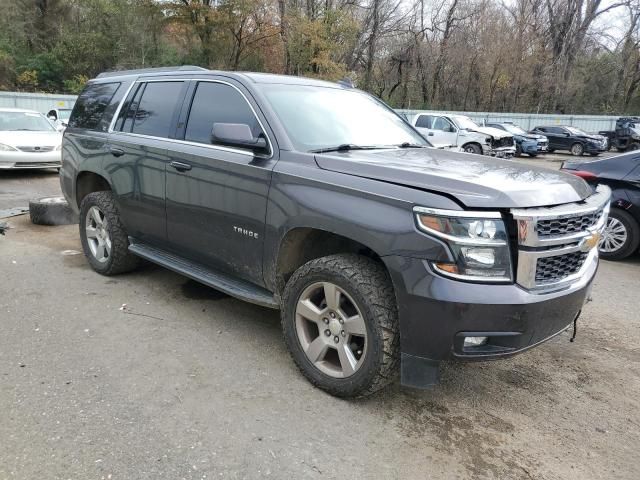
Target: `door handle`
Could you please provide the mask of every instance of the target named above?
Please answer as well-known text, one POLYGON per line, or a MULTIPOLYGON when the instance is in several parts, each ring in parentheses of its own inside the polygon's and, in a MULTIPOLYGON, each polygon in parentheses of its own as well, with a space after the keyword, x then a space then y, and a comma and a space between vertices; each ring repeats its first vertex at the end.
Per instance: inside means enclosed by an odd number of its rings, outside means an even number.
POLYGON ((192 169, 192 166, 188 164, 176 161, 172 161, 169 165, 175 169, 180 172, 188 171, 192 169))
POLYGON ((109 151, 113 156, 118 157, 122 156, 125 152, 122 149, 114 147, 109 147, 109 151))

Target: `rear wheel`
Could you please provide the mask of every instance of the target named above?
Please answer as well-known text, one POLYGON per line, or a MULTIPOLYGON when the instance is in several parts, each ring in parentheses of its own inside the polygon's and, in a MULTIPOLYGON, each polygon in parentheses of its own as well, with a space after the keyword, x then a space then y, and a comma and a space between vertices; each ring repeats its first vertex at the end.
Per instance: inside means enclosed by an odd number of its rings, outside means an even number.
POLYGON ((126 232, 120 220, 119 213, 112 193, 107 191, 89 193, 82 201, 80 212, 80 236, 84 253, 93 269, 97 272, 104 275, 114 275, 135 269, 140 262, 139 258, 129 252, 128 248, 129 244, 126 232))
POLYGON ((399 341, 397 310, 392 284, 383 266, 369 258, 352 254, 338 254, 324 257, 311 261, 299 268, 288 281, 283 295, 282 324, 284 339, 297 366, 312 384, 334 395, 342 397, 355 397, 369 395, 382 388, 394 379, 397 373, 399 341))
POLYGON ((584 148, 582 144, 578 143, 574 143, 571 147, 570 150, 571 154, 575 156, 582 156, 584 152, 584 148))
POLYGON ((599 244, 599 249, 600 255, 603 259, 612 260, 620 260, 625 258, 632 254, 637 250, 640 243, 640 228, 637 222, 628 212, 618 209, 612 209, 599 244))

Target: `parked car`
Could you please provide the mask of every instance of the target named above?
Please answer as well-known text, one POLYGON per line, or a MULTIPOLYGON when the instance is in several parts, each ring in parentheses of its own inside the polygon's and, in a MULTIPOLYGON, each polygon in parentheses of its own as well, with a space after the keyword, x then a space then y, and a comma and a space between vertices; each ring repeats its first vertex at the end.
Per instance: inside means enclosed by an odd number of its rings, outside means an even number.
POLYGON ((549 141, 549 152, 553 152, 556 150, 563 150, 568 151, 575 156, 581 156, 585 153, 596 156, 603 152, 607 151, 607 143, 606 138, 600 135, 589 134, 576 127, 566 126, 538 126, 533 129, 531 133, 543 135, 547 137, 549 141))
POLYGON ((635 150, 640 149, 640 117, 624 117, 617 119, 615 129, 612 131, 600 131, 599 134, 607 138, 609 148, 614 147, 620 152, 624 152, 628 150, 635 150))
POLYGON ((503 130, 479 126, 469 117, 462 115, 432 114, 418 114, 413 119, 412 125, 436 147, 458 147, 468 153, 481 154, 505 158, 512 158, 516 151, 513 136, 503 130))
POLYGON ((61 146, 62 136, 43 115, 35 111, 11 108, 0 108, 0 169, 60 168, 61 162, 61 146))
POLYGON ((502 123, 486 123, 485 126, 488 127, 503 130, 513 135, 516 145, 515 155, 519 156, 524 153, 532 157, 548 151, 548 139, 543 135, 532 133, 528 133, 520 127, 509 122, 502 123))
POLYGON ((72 109, 54 108, 47 113, 47 117, 58 129, 63 130, 67 126, 71 113, 72 109))
POLYGON ((640 244, 640 152, 635 151, 626 154, 594 161, 572 161, 563 163, 562 170, 580 177, 594 186, 603 184, 609 186, 612 191, 612 198, 610 214, 599 247, 601 257, 612 260, 624 259, 637 251, 640 244))
POLYGON ((587 297, 598 265, 597 238, 606 221, 611 191, 604 185, 594 190, 580 178, 557 171, 480 156, 433 149, 421 135, 380 100, 353 88, 312 79, 254 73, 216 72, 193 67, 102 74, 90 81, 77 100, 63 142, 62 190, 70 206, 79 213, 81 246, 93 270, 107 276, 135 269, 140 256, 240 299, 280 310, 284 338, 295 363, 311 383, 337 396, 366 396, 392 381, 399 369, 403 384, 423 388, 437 382, 439 362, 446 359, 480 360, 504 358, 537 345, 574 325, 587 297), (598 212, 575 227, 575 220, 598 212))

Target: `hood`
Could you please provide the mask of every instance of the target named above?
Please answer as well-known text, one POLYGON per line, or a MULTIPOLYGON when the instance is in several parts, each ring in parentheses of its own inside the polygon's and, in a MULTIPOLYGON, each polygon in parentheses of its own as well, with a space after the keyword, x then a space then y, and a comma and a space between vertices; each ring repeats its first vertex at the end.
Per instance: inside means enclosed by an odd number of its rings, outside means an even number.
POLYGON ((477 208, 515 208, 547 206, 583 200, 591 194, 591 188, 579 177, 553 170, 490 157, 446 151, 430 148, 417 149, 404 149, 340 152, 316 155, 316 161, 321 169, 398 184, 435 192, 441 192, 454 197, 465 206, 477 208))
POLYGON ((499 139, 508 137, 512 137, 513 135, 503 130, 495 128, 489 127, 483 127, 479 126, 476 128, 468 130, 480 133, 491 136, 496 139, 499 139))
POLYGON ((55 131, 0 131, 0 143, 14 147, 21 146, 57 146, 61 144, 62 138, 62 133, 55 131))

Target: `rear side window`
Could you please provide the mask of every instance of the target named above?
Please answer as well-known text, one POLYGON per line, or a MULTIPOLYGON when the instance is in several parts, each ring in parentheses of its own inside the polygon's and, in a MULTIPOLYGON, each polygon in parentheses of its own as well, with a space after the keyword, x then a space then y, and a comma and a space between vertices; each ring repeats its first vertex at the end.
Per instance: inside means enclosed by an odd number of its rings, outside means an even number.
POLYGON ((101 121, 105 111, 116 91, 117 91, 121 83, 101 83, 97 84, 91 84, 86 87, 77 99, 69 121, 69 126, 75 128, 81 128, 91 130, 99 130, 104 123, 101 121))
POLYGON ((424 128, 431 129, 432 117, 427 115, 420 115, 417 120, 415 126, 420 128, 424 128))
POLYGON ((258 137, 262 132, 257 119, 244 97, 234 88, 226 84, 210 82, 199 82, 191 106, 185 134, 185 140, 201 143, 212 144, 211 134, 214 123, 224 123, 247 124, 251 129, 254 137, 258 137))
POLYGON ((181 93, 184 82, 174 81, 176 82, 150 82, 138 90, 136 96, 130 104, 127 113, 123 131, 130 131, 137 134, 168 138, 175 126, 173 121, 177 104, 182 98, 181 93))

